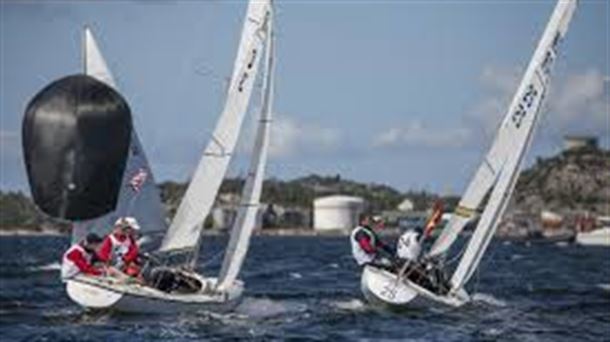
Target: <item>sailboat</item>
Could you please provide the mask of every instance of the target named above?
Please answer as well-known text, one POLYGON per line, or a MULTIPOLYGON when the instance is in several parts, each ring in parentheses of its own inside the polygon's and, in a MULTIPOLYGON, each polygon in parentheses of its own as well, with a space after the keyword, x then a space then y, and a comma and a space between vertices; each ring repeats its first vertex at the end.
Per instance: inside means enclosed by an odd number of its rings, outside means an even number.
MULTIPOLYGON (((117 217, 134 216, 140 223, 144 237, 138 243, 151 244, 155 236, 165 234, 160 245, 144 248, 151 251, 148 267, 153 272, 166 272, 186 283, 189 287, 174 291, 163 290, 149 282, 141 283, 108 276, 95 277, 79 275, 66 281, 66 290, 71 299, 85 308, 96 309, 109 309, 126 312, 161 312, 191 310, 226 311, 238 304, 244 289, 244 283, 237 278, 246 255, 256 220, 266 164, 272 114, 274 69, 273 12, 271 0, 251 0, 248 5, 238 51, 224 109, 171 225, 167 225, 156 185, 133 124, 114 125, 120 133, 122 127, 131 128, 124 166, 117 162, 117 169, 123 169, 114 207, 100 215, 89 215, 95 206, 89 206, 71 216, 64 213, 74 206, 69 195, 76 187, 72 179, 85 178, 84 188, 95 188, 94 179, 82 176, 85 172, 78 169, 78 163, 68 163, 70 169, 58 178, 64 187, 57 198, 62 210, 50 213, 62 218, 74 219, 72 240, 76 242, 90 232, 108 232, 117 217), (262 101, 252 158, 237 217, 234 223, 219 277, 207 277, 195 271, 203 224, 225 175, 239 136, 241 126, 249 104, 261 59, 264 59, 262 101)), ((114 80, 90 30, 85 27, 84 40, 84 76, 89 82, 93 80, 114 89, 110 94, 120 97, 114 80)), ((55 161, 87 159, 78 155, 83 146, 97 144, 82 136, 76 147, 57 151, 55 161)), ((42 120, 24 122, 24 133, 29 126, 40 136, 42 126, 51 115, 46 111, 42 120)), ((33 175, 37 172, 35 164, 26 162, 33 175)), ((36 176, 31 176, 31 185, 34 193, 36 176)), ((36 202, 38 206, 44 207, 44 201, 36 202)), ((44 146, 50 145, 46 139, 44 146)))
POLYGON ((552 67, 557 57, 558 48, 565 35, 577 5, 577 0, 559 0, 556 5, 549 21, 497 133, 492 145, 468 186, 452 217, 423 260, 439 260, 430 266, 444 268, 441 261, 446 260, 450 249, 460 233, 468 223, 479 221, 464 250, 456 254, 459 261, 445 289, 433 288, 375 267, 365 266, 361 279, 361 286, 364 296, 371 302, 395 307, 442 306, 458 307, 470 301, 471 297, 465 289, 467 283, 475 273, 500 221, 513 192, 522 163, 532 139, 536 125, 539 120, 542 104, 548 93, 552 67), (485 197, 488 199, 480 215, 479 207, 483 204, 485 197))

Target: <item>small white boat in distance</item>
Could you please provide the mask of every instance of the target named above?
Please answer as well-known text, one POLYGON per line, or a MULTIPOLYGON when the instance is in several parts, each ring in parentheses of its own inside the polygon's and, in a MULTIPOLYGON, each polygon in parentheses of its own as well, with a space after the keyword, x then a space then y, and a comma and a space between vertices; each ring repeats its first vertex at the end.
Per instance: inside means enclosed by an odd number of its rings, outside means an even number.
POLYGON ((601 227, 603 228, 598 228, 591 231, 585 232, 581 232, 577 233, 575 240, 577 244, 585 246, 610 246, 610 227, 601 227))
POLYGON ((496 135, 495 140, 465 192, 448 223, 418 267, 422 270, 412 279, 397 279, 397 275, 371 266, 365 267, 362 274, 361 285, 364 296, 371 302, 396 307, 430 306, 435 305, 458 307, 471 300, 464 287, 475 273, 488 246, 496 230, 513 192, 525 154, 531 142, 535 127, 540 115, 540 109, 547 93, 553 64, 557 57, 557 49, 565 34, 576 7, 576 0, 567 1, 559 0, 553 12, 536 50, 496 135), (465 226, 478 218, 478 223, 464 249, 452 256, 448 255, 449 250, 465 226), (445 260, 460 260, 449 281, 444 280, 445 260), (488 198, 481 215, 478 211, 485 198, 488 198))

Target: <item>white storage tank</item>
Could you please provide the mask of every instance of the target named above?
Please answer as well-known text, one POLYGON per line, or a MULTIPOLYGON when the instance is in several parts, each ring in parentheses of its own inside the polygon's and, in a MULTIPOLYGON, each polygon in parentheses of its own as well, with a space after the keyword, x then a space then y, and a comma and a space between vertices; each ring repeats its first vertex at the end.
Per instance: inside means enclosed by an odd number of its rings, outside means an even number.
POLYGON ((321 230, 351 229, 357 225, 359 216, 365 210, 365 201, 359 197, 339 195, 331 196, 318 198, 314 200, 314 230, 321 230))

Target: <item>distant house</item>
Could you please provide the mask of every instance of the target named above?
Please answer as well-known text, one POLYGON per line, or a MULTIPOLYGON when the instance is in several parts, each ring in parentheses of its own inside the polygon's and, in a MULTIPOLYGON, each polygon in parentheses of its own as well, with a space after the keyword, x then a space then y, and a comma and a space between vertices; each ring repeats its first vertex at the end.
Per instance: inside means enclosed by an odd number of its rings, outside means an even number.
POLYGON ((397 210, 402 212, 406 212, 413 211, 414 209, 414 205, 412 201, 408 198, 406 198, 397 206, 397 210))
POLYGON ((571 151, 583 149, 598 149, 598 138, 594 136, 582 136, 570 135, 564 137, 564 151, 571 151))

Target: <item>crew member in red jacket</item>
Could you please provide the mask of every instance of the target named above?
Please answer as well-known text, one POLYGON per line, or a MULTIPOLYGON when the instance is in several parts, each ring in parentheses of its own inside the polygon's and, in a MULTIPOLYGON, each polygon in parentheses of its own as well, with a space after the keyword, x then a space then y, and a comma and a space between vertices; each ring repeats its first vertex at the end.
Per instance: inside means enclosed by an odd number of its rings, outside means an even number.
POLYGON ((378 216, 363 216, 361 216, 360 225, 354 228, 350 236, 353 257, 360 266, 370 265, 386 269, 393 269, 394 251, 379 238, 374 230, 381 230, 384 226, 384 221, 378 216))
POLYGON ((139 273, 139 268, 137 264, 139 249, 136 243, 135 232, 141 229, 136 219, 132 217, 121 217, 115 222, 114 229, 104 240, 98 254, 100 260, 130 275, 134 276, 139 273))
POLYGON ((67 280, 79 274, 84 274, 94 276, 98 276, 103 274, 103 271, 99 268, 93 266, 93 259, 102 240, 98 235, 92 233, 80 242, 73 245, 64 253, 62 262, 61 273, 62 279, 67 280))

